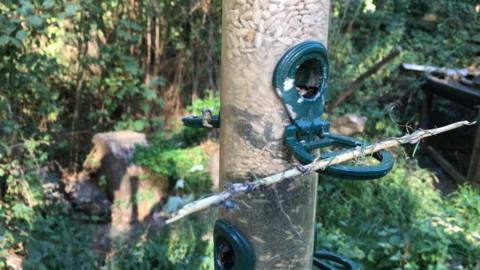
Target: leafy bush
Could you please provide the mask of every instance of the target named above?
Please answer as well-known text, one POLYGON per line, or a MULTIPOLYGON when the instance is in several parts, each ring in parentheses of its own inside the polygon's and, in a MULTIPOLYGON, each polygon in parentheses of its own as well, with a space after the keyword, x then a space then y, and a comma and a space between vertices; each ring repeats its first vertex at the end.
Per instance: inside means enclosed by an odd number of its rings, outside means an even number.
POLYGON ((166 269, 199 270, 213 269, 213 242, 211 238, 214 218, 204 218, 200 220, 195 219, 178 223, 166 231, 162 230, 153 231, 148 234, 148 238, 141 240, 129 247, 120 247, 119 253, 114 257, 106 262, 109 269, 166 269))
POLYGON ((155 173, 167 176, 174 181, 180 178, 184 179, 188 189, 195 192, 204 192, 209 190, 211 186, 211 180, 209 174, 205 171, 208 164, 208 157, 202 148, 198 147, 188 148, 184 149, 159 147, 158 145, 153 144, 152 146, 141 149, 136 152, 134 160, 137 164, 144 166, 155 173))
POLYGON ((317 219, 319 228, 318 246, 335 250, 361 263, 365 269, 473 269, 478 266, 480 255, 480 214, 480 195, 466 185, 444 199, 432 185, 433 177, 429 172, 418 168, 415 164, 399 161, 395 170, 380 180, 372 182, 358 182, 340 181, 333 179, 324 179, 319 186, 317 219))
POLYGON ((101 263, 100 258, 92 249, 93 243, 93 233, 95 226, 94 224, 83 224, 70 216, 60 215, 51 215, 44 217, 40 215, 36 215, 36 219, 32 223, 33 228, 28 233, 28 237, 26 240, 26 260, 22 266, 25 269, 71 269, 81 267, 81 269, 89 269, 96 268, 101 263))
POLYGON ((211 110, 213 114, 220 114, 220 97, 218 92, 214 92, 210 90, 208 90, 205 97, 200 99, 195 99, 190 106, 187 106, 187 111, 192 114, 195 115, 201 115, 203 111, 207 109, 211 110))
MULTIPOLYGON (((386 1, 332 1, 332 21, 329 38, 329 59, 331 66, 330 70, 329 99, 333 98, 342 91, 346 91, 345 87, 377 62, 388 54, 391 49, 401 45, 403 50, 400 56, 364 81, 363 85, 355 89, 353 95, 332 112, 336 114, 351 112, 369 116, 371 123, 376 123, 380 119, 385 125, 386 115, 397 114, 396 122, 413 126, 418 122, 418 108, 420 100, 419 81, 408 81, 397 72, 401 62, 457 68, 475 65, 474 51, 468 42, 474 37, 478 39, 478 30, 476 26, 479 20, 475 7, 478 3, 474 1, 456 1, 442 0, 433 4, 427 1, 388 0, 386 1), (469 21, 476 23, 463 23, 469 21)), ((368 124, 369 131, 373 133, 378 131, 383 132, 382 125, 376 130, 374 124, 368 124)))

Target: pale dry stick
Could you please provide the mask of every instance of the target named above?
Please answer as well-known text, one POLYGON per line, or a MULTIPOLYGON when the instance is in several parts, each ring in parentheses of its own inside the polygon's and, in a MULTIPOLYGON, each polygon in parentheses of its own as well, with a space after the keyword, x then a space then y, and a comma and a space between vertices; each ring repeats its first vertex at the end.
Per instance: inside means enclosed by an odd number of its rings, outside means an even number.
POLYGON ((339 164, 359 157, 363 155, 370 155, 381 150, 387 149, 399 146, 402 144, 416 144, 422 139, 462 127, 476 124, 476 122, 461 121, 438 128, 423 130, 419 130, 401 137, 393 138, 364 147, 356 147, 355 149, 347 151, 327 159, 317 160, 307 165, 303 166, 304 169, 295 168, 272 175, 252 182, 238 183, 232 184, 227 190, 205 198, 190 203, 181 208, 176 214, 166 221, 168 225, 189 215, 219 204, 231 198, 232 196, 250 192, 261 186, 270 186, 280 182, 285 179, 292 178, 301 175, 306 171, 308 172, 322 170, 331 165, 339 164))

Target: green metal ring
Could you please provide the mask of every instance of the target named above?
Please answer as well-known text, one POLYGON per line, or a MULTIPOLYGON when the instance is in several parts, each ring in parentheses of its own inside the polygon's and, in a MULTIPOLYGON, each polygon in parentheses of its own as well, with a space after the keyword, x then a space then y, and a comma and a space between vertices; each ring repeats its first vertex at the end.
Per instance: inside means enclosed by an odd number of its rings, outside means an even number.
POLYGON ((216 270, 253 270, 255 267, 255 254, 253 248, 247 238, 233 225, 229 222, 220 218, 214 225, 214 264, 216 270), (232 250, 229 262, 222 262, 221 247, 227 243, 232 250))
MULTIPOLYGON (((299 139, 298 134, 300 132, 299 128, 294 125, 290 125, 286 129, 285 143, 299 161, 305 164, 311 163, 316 159, 315 155, 311 153, 312 150, 334 145, 349 148, 353 148, 362 145, 362 142, 356 139, 327 132, 323 133, 321 138, 313 141, 304 142, 299 139)), ((327 175, 344 179, 359 180, 367 180, 379 178, 384 176, 394 167, 394 159, 391 153, 385 150, 381 150, 373 155, 374 158, 380 161, 380 163, 375 165, 361 166, 344 165, 342 164, 328 166, 326 169, 318 172, 327 175)), ((320 153, 322 161, 342 152, 340 151, 324 152, 320 153)))
MULTIPOLYGON (((364 165, 360 166, 339 164, 328 167, 323 174, 335 177, 341 177, 342 179, 359 180, 369 180, 383 177, 391 171, 394 165, 395 160, 392 154, 385 150, 381 150, 371 155, 380 162, 375 165, 364 165)), ((348 137, 330 133, 325 136, 333 140, 332 145, 343 146, 349 148, 351 148, 362 145, 362 142, 348 137)), ((331 152, 325 153, 320 157, 323 159, 327 159, 340 153, 342 151, 333 151, 331 152)))
POLYGON ((327 90, 329 68, 326 48, 322 43, 315 41, 305 41, 289 49, 278 62, 274 71, 273 78, 273 86, 278 95, 281 97, 292 120, 297 120, 306 117, 310 118, 316 116, 320 116, 324 110, 324 97, 327 90), (296 89, 295 81, 296 75, 301 65, 309 60, 316 60, 320 61, 322 79, 321 79, 319 88, 316 95, 312 98, 303 98, 296 89))

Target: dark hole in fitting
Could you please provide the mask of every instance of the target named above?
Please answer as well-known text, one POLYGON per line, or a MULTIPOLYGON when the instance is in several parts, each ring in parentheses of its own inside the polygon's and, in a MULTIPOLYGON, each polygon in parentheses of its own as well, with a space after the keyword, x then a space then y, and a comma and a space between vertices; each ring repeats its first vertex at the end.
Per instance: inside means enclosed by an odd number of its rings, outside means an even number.
POLYGON ((315 59, 311 59, 306 61, 300 65, 295 76, 295 85, 297 90, 302 97, 308 99, 314 98, 317 94, 321 85, 321 82, 323 78, 322 65, 320 61, 315 59))
POLYGON ((222 237, 219 237, 217 241, 217 260, 218 264, 222 266, 224 270, 232 270, 235 264, 235 253, 232 247, 228 241, 222 237))

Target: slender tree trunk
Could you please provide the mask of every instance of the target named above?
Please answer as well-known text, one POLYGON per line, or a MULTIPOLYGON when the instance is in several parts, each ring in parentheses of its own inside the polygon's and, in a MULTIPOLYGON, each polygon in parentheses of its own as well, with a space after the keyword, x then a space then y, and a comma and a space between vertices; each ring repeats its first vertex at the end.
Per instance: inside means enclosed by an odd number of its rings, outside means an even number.
POLYGON ((146 53, 147 53, 145 62, 144 66, 144 70, 146 71, 145 79, 144 81, 146 85, 149 85, 150 81, 151 72, 152 56, 151 58, 152 50, 152 18, 149 12, 148 11, 146 12, 147 16, 147 21, 146 38, 145 36, 147 48, 146 49, 146 53))

